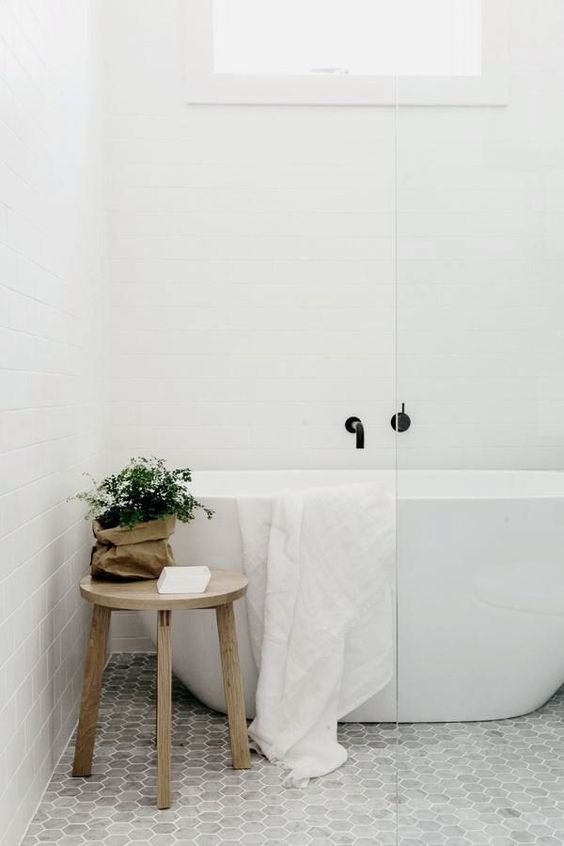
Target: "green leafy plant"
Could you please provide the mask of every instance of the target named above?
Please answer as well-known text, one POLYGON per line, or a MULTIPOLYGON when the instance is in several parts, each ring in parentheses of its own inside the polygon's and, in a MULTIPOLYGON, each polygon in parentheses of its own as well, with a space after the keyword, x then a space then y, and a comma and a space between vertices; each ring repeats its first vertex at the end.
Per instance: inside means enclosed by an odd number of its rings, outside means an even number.
POLYGON ((98 482, 89 474, 84 474, 92 479, 94 485, 92 489, 78 493, 70 499, 77 499, 86 503, 88 507, 85 517, 97 520, 104 529, 120 526, 131 527, 141 522, 160 519, 175 515, 181 522, 188 522, 194 519, 198 510, 202 510, 209 520, 213 515, 213 511, 205 507, 193 497, 189 490, 188 486, 191 481, 191 472, 188 468, 168 469, 163 459, 139 457, 131 459, 128 465, 119 472, 98 482))

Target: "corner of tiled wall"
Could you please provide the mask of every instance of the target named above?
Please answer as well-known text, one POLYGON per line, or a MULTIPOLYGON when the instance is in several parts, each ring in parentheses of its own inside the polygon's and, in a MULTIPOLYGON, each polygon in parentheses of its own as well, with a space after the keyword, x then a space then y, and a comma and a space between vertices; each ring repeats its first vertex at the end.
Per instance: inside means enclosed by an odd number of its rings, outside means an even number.
POLYGON ((16 846, 24 832, 76 721, 88 611, 79 598, 76 583, 87 567, 90 533, 78 506, 65 498, 84 483, 80 472, 100 470, 103 450, 104 386, 104 294, 100 86, 94 0, 0 2, 0 606, 0 845, 16 846))

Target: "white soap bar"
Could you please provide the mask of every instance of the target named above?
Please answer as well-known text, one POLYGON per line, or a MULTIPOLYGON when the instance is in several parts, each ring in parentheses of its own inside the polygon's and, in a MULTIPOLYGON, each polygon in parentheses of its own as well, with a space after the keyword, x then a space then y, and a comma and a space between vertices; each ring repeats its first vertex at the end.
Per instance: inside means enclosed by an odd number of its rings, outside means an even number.
POLYGON ((205 592, 211 577, 210 569, 206 566, 169 566, 163 568, 157 582, 157 589, 159 593, 166 594, 196 594, 205 592))

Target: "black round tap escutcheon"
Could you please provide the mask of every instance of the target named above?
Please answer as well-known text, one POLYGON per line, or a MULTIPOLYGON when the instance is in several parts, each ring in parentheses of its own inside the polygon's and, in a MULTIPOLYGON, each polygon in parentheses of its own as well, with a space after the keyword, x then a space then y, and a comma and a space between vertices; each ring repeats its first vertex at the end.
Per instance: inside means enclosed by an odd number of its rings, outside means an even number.
POLYGON ((346 420, 345 425, 346 430, 350 433, 356 433, 356 424, 361 423, 360 417, 351 416, 346 420))

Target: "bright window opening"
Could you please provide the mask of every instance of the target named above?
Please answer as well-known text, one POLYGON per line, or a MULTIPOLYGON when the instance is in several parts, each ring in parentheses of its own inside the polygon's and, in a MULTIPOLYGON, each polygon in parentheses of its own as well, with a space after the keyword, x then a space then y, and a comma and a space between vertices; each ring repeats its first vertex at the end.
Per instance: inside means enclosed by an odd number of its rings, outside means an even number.
POLYGON ((353 76, 470 77, 480 76, 482 67, 482 0, 213 0, 213 71, 218 74, 271 76, 344 75, 353 76))

